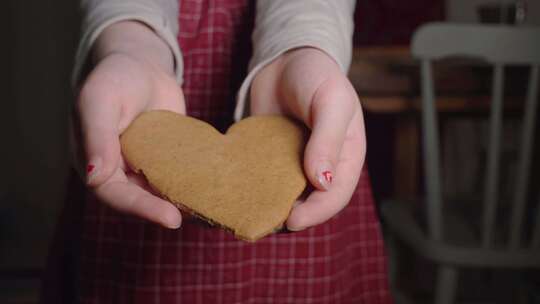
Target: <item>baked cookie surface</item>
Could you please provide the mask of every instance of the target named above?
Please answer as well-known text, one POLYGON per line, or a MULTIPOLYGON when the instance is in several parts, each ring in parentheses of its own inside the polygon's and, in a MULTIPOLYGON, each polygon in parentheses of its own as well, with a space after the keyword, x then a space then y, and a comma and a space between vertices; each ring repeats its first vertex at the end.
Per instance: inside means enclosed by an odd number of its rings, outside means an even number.
POLYGON ((283 116, 253 116, 240 121, 230 127, 226 134, 222 134, 210 125, 197 119, 167 111, 150 111, 142 114, 134 120, 121 136, 122 154, 133 170, 144 175, 151 186, 167 200, 203 219, 233 232, 237 238, 254 242, 280 228, 288 216, 293 204, 306 187, 306 179, 302 168, 302 157, 305 145, 306 131, 299 123, 283 116))

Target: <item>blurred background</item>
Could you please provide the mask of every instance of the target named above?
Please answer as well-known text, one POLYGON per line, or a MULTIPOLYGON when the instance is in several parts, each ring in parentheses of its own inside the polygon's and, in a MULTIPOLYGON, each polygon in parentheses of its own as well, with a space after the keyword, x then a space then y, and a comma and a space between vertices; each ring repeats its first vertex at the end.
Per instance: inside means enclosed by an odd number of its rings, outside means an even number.
POLYGON ((77 1, 60 0, 54 1, 22 1, 10 0, 3 2, 3 7, 0 11, 4 41, 0 59, 3 72, 2 87, 3 96, 0 114, 0 135, 4 140, 0 154, 2 166, 0 180, 0 303, 34 303, 38 293, 40 275, 43 269, 56 221, 63 202, 68 166, 68 159, 66 143, 68 115, 73 98, 69 83, 69 75, 72 64, 80 20, 77 10, 77 1))
MULTIPOLYGON (((75 0, 40 1, 8 1, 0 11, 6 45, 0 51, 3 70, 3 100, 0 115, 0 136, 4 138, 0 156, 3 166, 0 177, 0 303, 36 303, 47 252, 64 199, 68 174, 67 134, 68 116, 74 99, 69 83, 69 78, 79 31, 80 18, 75 0)), ((366 115, 368 138, 368 164, 378 205, 390 199, 412 199, 422 196, 423 186, 419 101, 420 83, 419 65, 411 56, 410 43, 413 33, 423 24, 433 21, 464 23, 504 23, 513 26, 540 26, 540 1, 438 0, 358 0, 356 14, 355 49, 350 78, 360 95, 366 115)), ((482 176, 478 161, 484 157, 485 119, 480 119, 490 106, 484 98, 473 98, 488 94, 491 83, 491 69, 485 67, 477 69, 447 68, 443 66, 435 77, 436 86, 453 98, 444 100, 439 110, 449 115, 441 129, 443 180, 445 193, 460 197, 477 192, 482 176)), ((538 281, 525 279, 508 276, 503 272, 502 279, 492 274, 466 274, 457 295, 468 303, 492 303, 494 286, 520 287, 524 303, 540 303, 538 281)), ((405 253, 399 257, 410 266, 399 272, 400 281, 416 303, 432 303, 434 266, 413 253, 405 253)), ((501 170, 506 170, 505 179, 512 180, 519 118, 505 125, 501 170)), ((509 88, 522 88, 529 74, 518 69, 509 71, 509 88)), ((513 303, 514 292, 503 293, 498 303, 513 303)), ((532 174, 531 192, 539 188, 538 176, 532 174)), ((533 165, 540 169, 537 156, 533 154, 533 165)))

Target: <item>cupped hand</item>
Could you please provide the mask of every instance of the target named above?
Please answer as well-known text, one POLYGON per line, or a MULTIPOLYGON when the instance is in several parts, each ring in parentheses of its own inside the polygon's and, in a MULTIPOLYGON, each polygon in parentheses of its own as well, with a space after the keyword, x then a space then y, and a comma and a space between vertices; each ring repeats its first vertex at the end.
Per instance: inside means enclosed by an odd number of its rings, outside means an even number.
POLYGON ((334 216, 347 205, 356 187, 365 158, 366 146, 363 116, 357 94, 346 76, 332 58, 322 51, 314 48, 300 48, 285 53, 257 73, 251 87, 250 96, 251 115, 268 114, 283 114, 292 116, 304 122, 311 132, 304 154, 304 171, 314 189, 305 200, 299 201, 292 210, 286 223, 289 230, 297 231, 322 223, 334 216))
MULTIPOLYGON (((154 195, 145 180, 130 171, 122 157, 119 136, 140 113, 150 110, 161 109, 185 114, 184 96, 172 73, 172 65, 166 69, 162 63, 154 60, 161 46, 155 49, 155 43, 162 43, 152 32, 141 24, 130 23, 114 26, 104 31, 97 42, 94 55, 95 66, 81 87, 77 104, 77 119, 81 132, 81 140, 84 148, 86 160, 87 182, 100 200, 117 210, 144 218, 170 228, 178 228, 181 222, 181 215, 177 208, 170 203, 154 195), (147 54, 144 50, 144 44, 153 48, 147 54), (134 43, 138 40, 143 43, 134 43), (132 29, 133 36, 129 34, 132 29)), ((164 51, 170 52, 165 45, 164 51)))

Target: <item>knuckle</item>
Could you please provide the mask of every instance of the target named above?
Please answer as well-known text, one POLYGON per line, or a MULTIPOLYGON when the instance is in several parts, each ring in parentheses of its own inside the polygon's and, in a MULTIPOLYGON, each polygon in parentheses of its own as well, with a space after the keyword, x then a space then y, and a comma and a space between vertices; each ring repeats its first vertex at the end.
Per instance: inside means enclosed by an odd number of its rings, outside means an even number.
POLYGON ((352 114, 356 103, 358 103, 358 97, 355 90, 346 77, 340 75, 339 77, 334 78, 330 78, 321 84, 315 93, 313 98, 315 106, 323 107, 330 106, 338 106, 352 114))

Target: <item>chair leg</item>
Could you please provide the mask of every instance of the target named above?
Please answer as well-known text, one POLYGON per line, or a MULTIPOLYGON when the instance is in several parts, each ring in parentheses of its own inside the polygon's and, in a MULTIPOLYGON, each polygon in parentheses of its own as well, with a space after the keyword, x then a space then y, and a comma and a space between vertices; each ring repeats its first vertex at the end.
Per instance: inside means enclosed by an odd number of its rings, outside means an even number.
POLYGON ((393 300, 394 304, 411 304, 416 303, 400 290, 399 282, 400 278, 400 250, 402 245, 395 236, 390 233, 384 236, 386 240, 388 259, 388 264, 389 284, 390 290, 393 300))
POLYGON ((457 288, 458 276, 458 270, 456 267, 445 265, 439 266, 437 277, 435 301, 436 304, 453 304, 455 300, 457 288))

